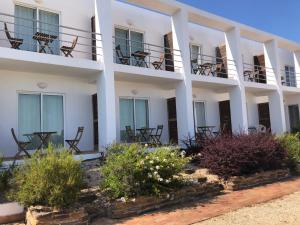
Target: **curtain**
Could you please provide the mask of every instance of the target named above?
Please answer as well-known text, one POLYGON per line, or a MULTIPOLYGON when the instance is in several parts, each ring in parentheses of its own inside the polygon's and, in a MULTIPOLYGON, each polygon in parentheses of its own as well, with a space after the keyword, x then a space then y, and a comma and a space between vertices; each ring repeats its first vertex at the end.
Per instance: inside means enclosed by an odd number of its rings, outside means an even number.
MULTIPOLYGON (((121 50, 124 56, 130 56, 129 38, 129 31, 127 30, 122 29, 118 28, 115 28, 115 47, 119 45, 120 45, 121 50)), ((121 62, 119 60, 117 56, 116 58, 116 62, 119 63, 121 62)))
POLYGON ((202 126, 206 126, 205 110, 205 106, 204 102, 196 102, 194 103, 195 111, 196 127, 202 126))
MULTIPOLYGON (((60 44, 59 39, 59 15, 54 13, 41 10, 39 10, 39 31, 43 33, 49 34, 57 36, 57 38, 51 43, 49 43, 49 45, 55 55, 59 55, 60 51, 59 48, 60 44)), ((47 49, 45 49, 47 53, 50 53, 49 49, 45 48, 47 49)))
POLYGON ((19 94, 18 115, 18 137, 20 141, 32 141, 33 143, 32 145, 27 148, 30 149, 34 149, 38 147, 39 141, 37 138, 32 136, 31 133, 41 131, 41 97, 40 95, 28 94, 19 94))
POLYGON ((136 129, 138 129, 144 127, 148 127, 149 125, 148 105, 148 100, 136 99, 135 102, 135 111, 136 129))
POLYGON ((33 36, 36 32, 37 31, 36 22, 36 9, 33 9, 21 6, 16 5, 15 8, 15 17, 16 15, 15 22, 15 37, 23 39, 23 43, 20 47, 20 49, 30 51, 36 51, 37 49, 36 42, 37 41, 33 40, 33 36))
POLYGON ((120 132, 121 140, 124 141, 126 137, 126 131, 125 133, 126 127, 127 126, 131 126, 131 130, 135 130, 134 121, 134 103, 133 99, 129 99, 121 98, 119 103, 120 111, 120 132))
MULTIPOLYGON (((144 46, 143 33, 142 33, 131 31, 130 33, 131 49, 131 53, 133 53, 137 51, 144 51, 144 46)), ((136 65, 136 60, 134 59, 132 59, 132 64, 135 65, 136 65)))
POLYGON ((56 132, 58 133, 51 136, 51 141, 56 147, 59 146, 63 146, 64 142, 64 123, 63 100, 63 96, 55 95, 43 95, 43 109, 42 113, 43 117, 43 131, 56 132))

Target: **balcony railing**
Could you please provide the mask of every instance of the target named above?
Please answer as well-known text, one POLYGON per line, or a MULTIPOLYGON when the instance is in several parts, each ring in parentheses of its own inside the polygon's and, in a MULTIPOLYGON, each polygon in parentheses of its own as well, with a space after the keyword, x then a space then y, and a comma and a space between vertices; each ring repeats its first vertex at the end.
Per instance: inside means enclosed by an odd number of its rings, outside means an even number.
POLYGON ((92 31, 54 24, 43 22, 38 20, 23 18, 8 14, 0 13, 0 47, 5 47, 28 51, 44 53, 45 54, 60 55, 68 57, 84 58, 96 60, 101 52, 101 47, 96 47, 96 42, 101 40, 101 35, 92 31))
POLYGON ((296 73, 292 71, 281 70, 281 82, 283 86, 293 87, 297 87, 298 84, 300 84, 300 74, 296 73))
POLYGON ((128 39, 117 37, 113 37, 113 43, 114 49, 113 48, 114 57, 114 63, 120 64, 139 67, 150 68, 158 70, 162 70, 174 72, 178 72, 182 68, 181 53, 180 51, 162 46, 147 43, 128 39))
POLYGON ((200 54, 197 56, 198 57, 193 59, 191 56, 191 73, 197 75, 208 76, 224 78, 228 78, 233 77, 236 72, 235 61, 233 60, 227 60, 227 57, 217 57, 208 55, 200 54))
POLYGON ((266 84, 273 81, 275 84, 275 73, 273 79, 270 78, 269 77, 267 82, 267 74, 269 73, 273 73, 273 70, 274 69, 263 66, 245 63, 243 63, 243 70, 244 80, 249 82, 262 83, 266 84))

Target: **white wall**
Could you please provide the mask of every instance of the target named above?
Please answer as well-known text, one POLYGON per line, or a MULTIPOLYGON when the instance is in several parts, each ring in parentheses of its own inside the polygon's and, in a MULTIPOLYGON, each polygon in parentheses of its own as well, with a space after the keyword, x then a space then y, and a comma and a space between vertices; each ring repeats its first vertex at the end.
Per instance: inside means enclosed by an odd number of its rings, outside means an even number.
POLYGON ((251 40, 243 38, 241 38, 241 52, 243 56, 243 62, 249 64, 253 65, 254 64, 253 57, 257 55, 261 55, 265 53, 264 52, 263 43, 261 43, 251 40))
POLYGON ((149 99, 149 126, 155 128, 161 124, 165 127, 163 128, 162 141, 167 144, 169 140, 168 127, 168 122, 167 99, 175 96, 175 90, 167 90, 155 85, 151 85, 146 83, 142 83, 126 82, 116 81, 115 85, 116 95, 115 93, 116 99, 116 106, 117 128, 117 141, 121 140, 120 139, 120 132, 119 101, 120 97, 126 97, 145 98, 149 99), (136 93, 135 96, 132 92, 136 93))
MULTIPOLYGON (((283 72, 284 71, 286 65, 291 66, 295 67, 294 66, 294 64, 293 53, 288 50, 280 48, 278 50, 280 66, 280 70, 284 70, 282 71, 280 72, 283 72)), ((281 75, 283 75, 282 73, 281 75)))
POLYGON ((251 93, 247 92, 246 97, 247 107, 248 125, 250 127, 256 127, 259 123, 258 108, 257 103, 258 105, 258 99, 251 93))
POLYGON ((84 131, 83 137, 79 145, 80 149, 85 150, 94 150, 93 141, 92 106, 91 95, 95 93, 96 89, 95 85, 89 84, 73 77, 67 77, 42 74, 35 74, 23 72, 17 72, 0 70, 0 101, 1 105, 0 116, 0 152, 7 156, 11 156, 15 154, 17 147, 10 132, 10 128, 14 128, 17 133, 18 129, 18 92, 25 91, 55 93, 63 94, 65 97, 64 107, 65 105, 65 138, 69 139, 74 138, 77 131, 77 126, 84 126, 85 130, 84 131), (38 81, 47 83, 48 87, 42 90, 37 86, 38 81))

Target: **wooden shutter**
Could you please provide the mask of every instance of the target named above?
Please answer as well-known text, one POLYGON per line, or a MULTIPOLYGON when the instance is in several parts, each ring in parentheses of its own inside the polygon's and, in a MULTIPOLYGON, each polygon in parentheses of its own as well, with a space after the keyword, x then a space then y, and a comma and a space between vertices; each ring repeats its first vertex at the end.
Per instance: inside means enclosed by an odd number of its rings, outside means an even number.
POLYGON ((167 99, 168 118, 169 138, 170 143, 178 143, 178 137, 177 122, 176 105, 176 98, 169 98, 171 99, 167 99))
POLYGON ((254 64, 255 66, 259 66, 260 67, 255 67, 255 71, 258 71, 259 73, 259 83, 266 83, 266 76, 265 63, 265 59, 264 55, 257 55, 259 56, 254 56, 254 64))
POLYGON ((263 125, 269 130, 271 130, 270 113, 269 110, 269 103, 262 103, 258 104, 259 123, 259 124, 263 125))
POLYGON ((164 35, 164 44, 165 50, 164 48, 165 60, 165 70, 168 71, 174 71, 174 67, 173 50, 173 45, 172 32, 168 33, 169 34, 164 35))
POLYGON ((92 49, 92 60, 96 61, 97 59, 97 55, 96 40, 96 36, 95 31, 96 33, 95 21, 95 17, 94 15, 91 19, 91 27, 92 35, 91 33, 92 43, 91 41, 92 49))
POLYGON ((223 132, 227 132, 231 133, 232 131, 231 119, 230 102, 229 100, 225 101, 220 101, 219 103, 219 107, 220 125, 220 130, 223 132))
POLYGON ((226 49, 226 45, 222 45, 217 47, 216 48, 216 63, 222 65, 220 72, 218 72, 217 76, 219 77, 228 78, 227 67, 227 58, 226 49))
POLYGON ((99 144, 98 137, 98 109, 97 94, 93 94, 95 95, 92 95, 92 101, 93 117, 93 129, 94 133, 93 131, 94 137, 94 146, 96 150, 98 147, 98 142, 99 144))

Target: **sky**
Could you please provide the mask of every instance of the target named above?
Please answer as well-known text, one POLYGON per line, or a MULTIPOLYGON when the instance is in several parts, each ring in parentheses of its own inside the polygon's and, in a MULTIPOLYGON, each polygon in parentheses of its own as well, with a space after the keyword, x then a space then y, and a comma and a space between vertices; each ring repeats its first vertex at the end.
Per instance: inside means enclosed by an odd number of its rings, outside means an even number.
POLYGON ((179 1, 223 17, 266 31, 300 43, 300 0, 177 0, 179 1))

